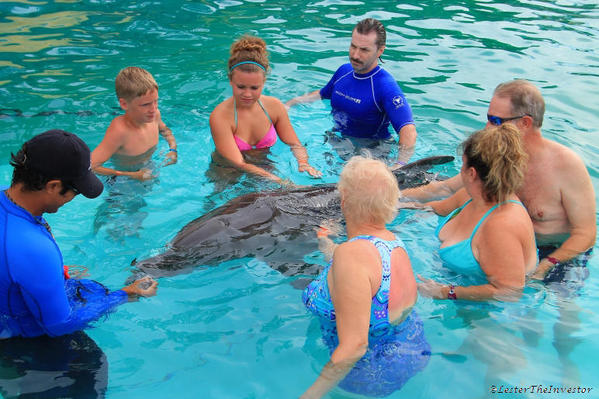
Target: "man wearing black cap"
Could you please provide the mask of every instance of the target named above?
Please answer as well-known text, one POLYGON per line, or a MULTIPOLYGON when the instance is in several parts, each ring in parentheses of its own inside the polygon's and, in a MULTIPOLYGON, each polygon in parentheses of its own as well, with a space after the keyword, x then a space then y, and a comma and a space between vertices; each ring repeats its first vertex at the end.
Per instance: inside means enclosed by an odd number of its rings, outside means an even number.
POLYGON ((70 278, 65 270, 61 252, 51 233, 50 227, 43 217, 43 213, 53 213, 80 193, 89 198, 95 198, 101 194, 104 186, 90 169, 90 151, 87 145, 75 135, 61 130, 51 130, 36 136, 24 144, 10 162, 14 168, 11 187, 0 191, 0 372, 0 393, 10 397, 29 393, 43 397, 103 397, 107 382, 107 366, 105 356, 92 339, 82 330, 92 322, 132 297, 156 295, 157 283, 149 278, 141 279, 120 290, 110 292, 103 285, 92 280, 70 278))
POLYGON ((75 135, 61 130, 52 130, 43 133, 26 142, 17 154, 12 156, 11 164, 14 168, 11 187, 0 193, 0 339, 14 336, 31 337, 43 335, 58 336, 83 329, 91 322, 132 296, 150 296, 155 294, 157 285, 156 281, 137 281, 121 290, 92 296, 85 300, 103 304, 94 307, 96 311, 89 311, 87 306, 72 307, 70 293, 75 285, 84 285, 90 293, 100 284, 90 280, 69 281, 63 273, 63 262, 62 255, 51 233, 50 227, 43 217, 43 213, 53 213, 80 193, 89 198, 95 198, 101 194, 104 186, 90 169, 90 151, 87 145, 75 135), (147 288, 141 287, 149 283, 147 288))

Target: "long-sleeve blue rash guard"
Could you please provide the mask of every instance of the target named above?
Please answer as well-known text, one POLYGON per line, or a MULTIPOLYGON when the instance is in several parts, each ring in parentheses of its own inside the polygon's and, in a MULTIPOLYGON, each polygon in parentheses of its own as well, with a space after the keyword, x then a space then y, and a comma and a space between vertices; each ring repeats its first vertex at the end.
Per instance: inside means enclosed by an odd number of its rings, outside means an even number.
POLYGON ((335 123, 334 130, 340 131, 344 135, 363 138, 386 139, 390 137, 389 128, 390 122, 397 133, 406 125, 414 123, 411 109, 402 91, 392 76, 379 66, 365 74, 355 74, 352 67, 349 63, 340 66, 326 86, 320 90, 321 98, 331 100, 332 115, 335 123))
POLYGON ((19 336, 24 337, 33 337, 43 335, 58 336, 84 329, 88 325, 127 300, 127 294, 121 290, 110 292, 102 285, 92 280, 65 279, 63 272, 63 261, 61 252, 49 231, 44 227, 42 218, 32 216, 29 212, 9 201, 3 189, 0 194, 0 339, 19 336))

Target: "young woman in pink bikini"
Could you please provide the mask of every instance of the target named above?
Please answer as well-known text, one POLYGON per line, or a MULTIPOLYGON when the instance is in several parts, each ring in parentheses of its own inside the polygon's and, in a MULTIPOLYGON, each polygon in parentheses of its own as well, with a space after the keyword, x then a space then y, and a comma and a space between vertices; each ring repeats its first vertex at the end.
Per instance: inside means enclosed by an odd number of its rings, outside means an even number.
POLYGON ((290 147, 298 163, 299 172, 307 172, 314 177, 321 177, 321 173, 309 164, 307 151, 300 142, 291 124, 285 107, 281 101, 274 97, 261 95, 269 66, 268 55, 265 42, 259 38, 245 35, 231 45, 231 55, 228 62, 228 74, 233 91, 233 96, 220 103, 210 115, 210 126, 217 153, 227 160, 238 169, 282 183, 287 181, 256 165, 246 162, 243 152, 255 149, 265 149, 274 145, 278 138, 290 147))

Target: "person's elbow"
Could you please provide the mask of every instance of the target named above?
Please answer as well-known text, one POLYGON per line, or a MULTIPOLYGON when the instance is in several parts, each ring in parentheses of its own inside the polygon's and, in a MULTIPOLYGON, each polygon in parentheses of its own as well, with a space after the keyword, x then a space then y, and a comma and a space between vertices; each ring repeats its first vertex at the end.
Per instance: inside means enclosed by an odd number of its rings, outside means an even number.
POLYGON ((331 359, 334 363, 349 362, 355 362, 364 356, 368 348, 368 339, 357 339, 350 342, 340 342, 339 346, 336 349, 331 359))
POLYGON ((591 248, 595 245, 596 240, 597 228, 594 222, 594 217, 592 223, 588 223, 583 226, 571 228, 570 237, 575 237, 578 244, 576 248, 571 248, 572 251, 578 253, 584 252, 591 248))
POLYGON ((97 173, 98 168, 102 167, 103 163, 104 163, 99 157, 95 150, 91 153, 91 156, 90 165, 93 172, 97 173))
POLYGON ((596 242, 597 228, 594 222, 596 218, 593 218, 593 223, 588 226, 589 227, 585 229, 586 245, 586 250, 587 250, 594 246, 596 242))
POLYGON ((508 283, 499 284, 495 284, 491 283, 494 289, 494 292, 492 296, 495 300, 507 302, 515 302, 519 301, 522 296, 525 284, 525 276, 523 275, 518 278, 508 283))

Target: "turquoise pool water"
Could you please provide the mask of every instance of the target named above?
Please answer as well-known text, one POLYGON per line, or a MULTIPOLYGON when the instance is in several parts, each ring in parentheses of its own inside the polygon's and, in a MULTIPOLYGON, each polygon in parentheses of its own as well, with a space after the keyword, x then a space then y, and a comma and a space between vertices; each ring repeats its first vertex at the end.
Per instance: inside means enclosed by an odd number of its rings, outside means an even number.
MULTIPOLYGON (((456 155, 456 147, 466 135, 484 125, 486 107, 496 84, 514 78, 528 78, 540 87, 548 105, 543 134, 574 149, 585 161, 597 192, 599 187, 599 152, 597 131, 599 7, 595 1, 367 1, 328 0, 308 2, 282 1, 54 1, 0 1, 0 184, 10 183, 9 154, 34 134, 56 127, 80 134, 92 148, 99 143, 118 105, 114 93, 114 77, 123 66, 138 65, 151 71, 160 85, 160 110, 179 143, 179 164, 161 169, 158 181, 142 196, 143 202, 132 216, 102 225, 94 234, 94 220, 108 199, 107 191, 97 200, 76 199, 48 218, 68 264, 87 264, 93 277, 116 290, 130 274, 130 261, 159 253, 182 226, 213 207, 248 191, 270 188, 244 178, 217 195, 205 175, 213 149, 207 118, 214 106, 231 94, 224 69, 232 39, 249 32, 267 40, 273 68, 264 91, 285 100, 323 85, 347 56, 349 34, 356 21, 368 15, 383 20, 389 33, 384 66, 396 77, 411 102, 420 135, 414 159, 439 154, 456 155), (118 234, 125 227, 135 234, 118 234)), ((106 354, 109 362, 108 398, 275 398, 296 397, 314 380, 328 359, 316 321, 302 307, 300 294, 286 278, 258 259, 246 258, 160 280, 159 296, 124 306, 88 333, 106 354)), ((599 397, 598 373, 599 287, 597 256, 589 261, 591 274, 579 296, 565 299, 539 285, 533 285, 521 303, 490 308, 420 299, 417 306, 434 353, 427 368, 391 398, 571 397, 599 397), (591 394, 500 394, 491 392, 491 387, 543 385, 593 387, 591 394), (561 359, 557 347, 570 353, 561 359)), ((292 108, 290 118, 315 163, 324 173, 323 182, 336 182, 342 163, 323 136, 330 123, 326 102, 292 108)), ((403 211, 391 227, 406 241, 417 274, 442 277, 433 231, 437 218, 429 214, 403 211)), ((319 182, 297 172, 291 153, 279 142, 270 155, 279 172, 301 185, 319 182)), ((457 173, 459 161, 436 169, 441 174, 457 173)), ((330 398, 349 397, 341 391, 333 391, 330 398)), ((317 254, 305 254, 322 262, 317 254)), ((158 153, 166 151, 162 141, 158 153)))

